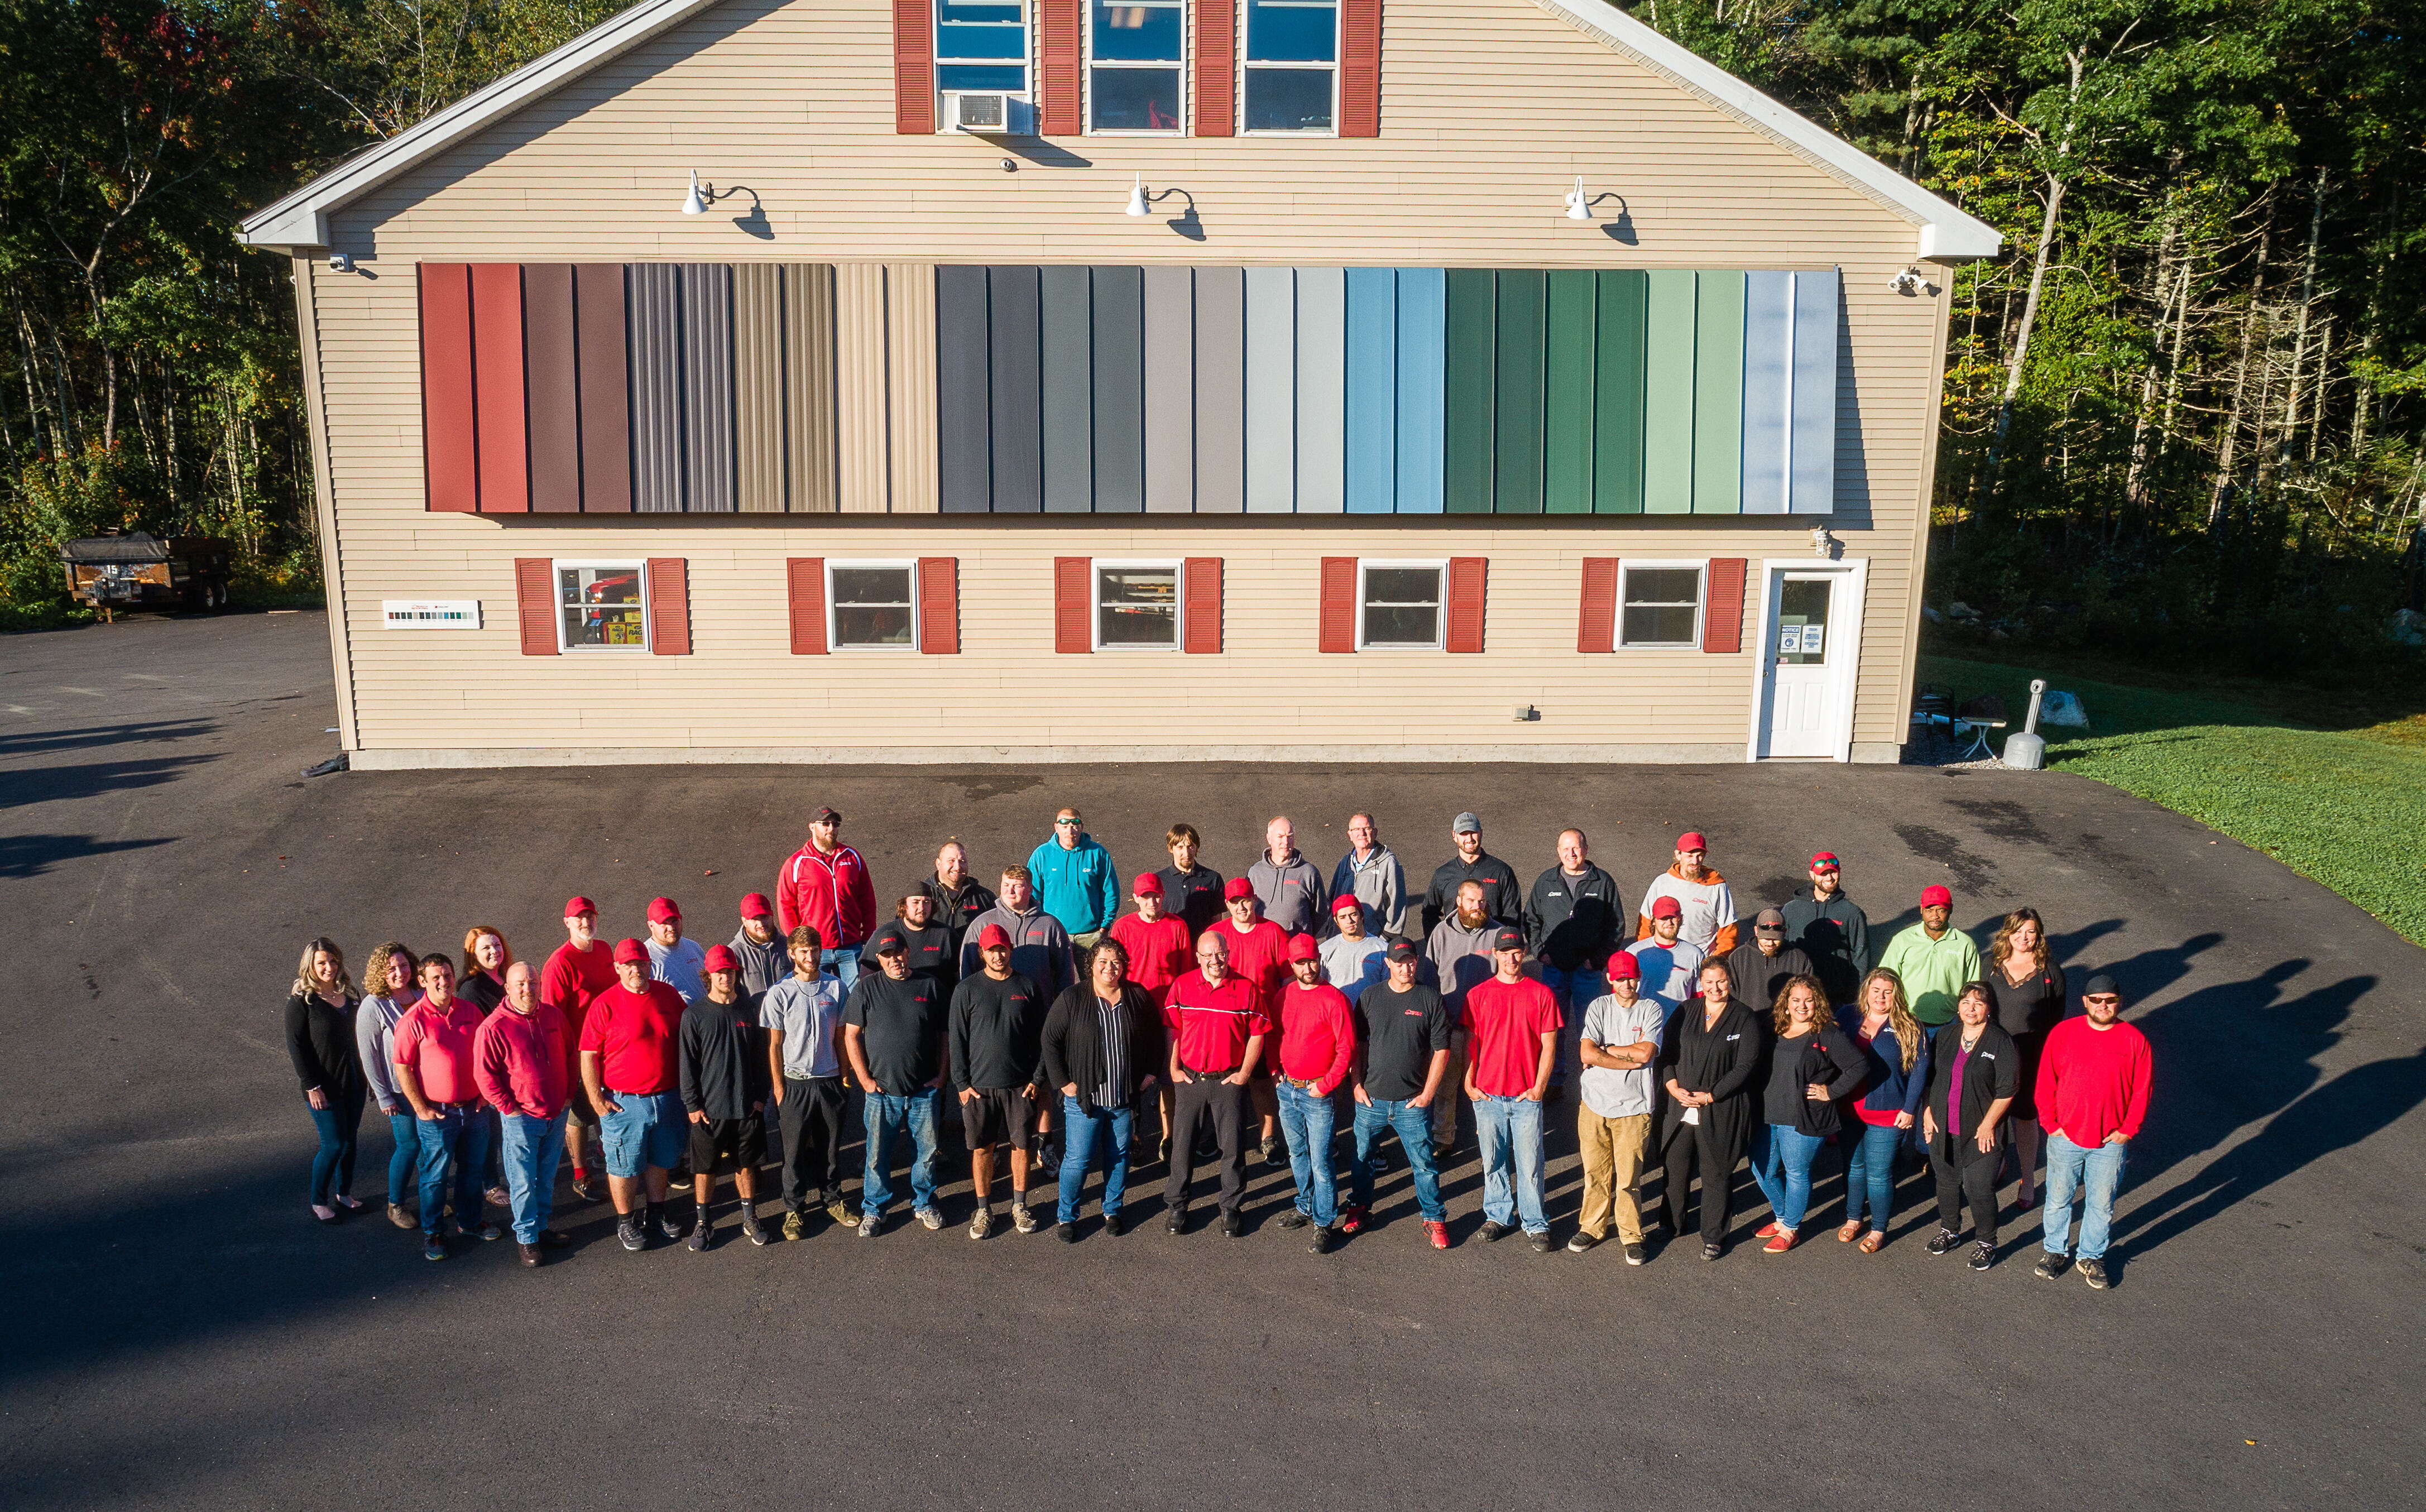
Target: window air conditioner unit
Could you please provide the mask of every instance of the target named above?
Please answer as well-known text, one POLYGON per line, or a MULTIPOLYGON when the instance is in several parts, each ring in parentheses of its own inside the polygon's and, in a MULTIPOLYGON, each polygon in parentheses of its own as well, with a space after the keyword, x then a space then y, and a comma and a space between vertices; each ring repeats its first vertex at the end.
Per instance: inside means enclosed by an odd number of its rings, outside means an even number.
POLYGON ((1033 135, 1033 127, 1028 102, 1018 94, 987 91, 983 92, 951 92, 944 95, 946 124, 950 131, 992 137, 1033 135))

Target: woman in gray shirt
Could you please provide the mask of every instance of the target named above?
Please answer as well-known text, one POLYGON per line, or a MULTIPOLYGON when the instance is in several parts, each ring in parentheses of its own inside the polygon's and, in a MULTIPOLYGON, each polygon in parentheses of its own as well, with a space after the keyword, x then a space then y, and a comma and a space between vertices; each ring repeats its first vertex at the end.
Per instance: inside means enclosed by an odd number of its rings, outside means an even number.
POLYGON ((413 984, 419 962, 403 943, 390 941, 374 948, 366 960, 364 985, 369 994, 363 999, 355 1020, 357 1047, 369 1094, 389 1120, 394 1146, 387 1172, 387 1214, 393 1225, 409 1230, 418 1227, 416 1218, 403 1205, 405 1194, 412 1188, 419 1135, 412 1108, 394 1083, 394 1026, 423 994, 413 984))

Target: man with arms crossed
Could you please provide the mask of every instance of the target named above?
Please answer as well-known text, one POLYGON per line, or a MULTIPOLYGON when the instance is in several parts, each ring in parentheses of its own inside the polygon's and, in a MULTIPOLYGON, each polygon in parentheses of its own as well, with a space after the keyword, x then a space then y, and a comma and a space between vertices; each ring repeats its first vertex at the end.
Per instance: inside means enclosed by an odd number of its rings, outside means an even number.
POLYGON ((1367 989, 1358 1000, 1359 1056, 1354 1090, 1354 1148, 1350 1204, 1341 1216, 1341 1231, 1353 1234, 1361 1228, 1372 1199, 1372 1157, 1383 1128, 1395 1133, 1413 1171, 1415 1191, 1425 1234, 1436 1250, 1450 1246, 1430 1131, 1430 1107, 1436 1097, 1447 1096, 1452 1020, 1437 990, 1417 981, 1421 957, 1413 943, 1400 939, 1387 946, 1385 981, 1367 989))
POLYGON ((1790 899, 1781 910, 1789 938, 1810 957, 1834 1005, 1853 1002, 1860 983, 1874 964, 1866 912, 1847 896, 1841 885, 1841 861, 1834 852, 1822 851, 1809 858, 1810 890, 1790 899))
POLYGON ((992 1189, 996 1146, 1011 1145, 1011 1214, 1016 1232, 1029 1234, 1039 1227, 1028 1202, 1037 1122, 1042 1024, 1047 1007, 1032 983, 1013 971, 1009 935, 996 924, 981 927, 977 943, 983 969, 957 985, 950 1001, 946 1055, 971 1162, 977 1210, 969 1230, 971 1239, 985 1239, 993 1229, 992 1189))
POLYGON ((670 1172, 683 1153, 687 1123, 679 1090, 679 1037, 685 1005, 672 988, 652 978, 650 950, 639 941, 626 938, 613 949, 619 983, 592 1001, 580 1041, 582 1076, 587 1095, 599 1115, 610 1195, 619 1214, 619 1239, 627 1252, 642 1249, 651 1204, 666 1239, 680 1239, 684 1227, 667 1205, 670 1172))
POLYGON ((788 1241, 802 1238, 811 1171, 818 1177, 818 1203, 837 1226, 856 1226, 859 1220, 841 1196, 841 1147, 847 1098, 840 1041, 843 989, 837 979, 823 973, 821 941, 813 926, 802 925, 792 929, 787 945, 793 974, 768 990, 760 1001, 760 1021, 769 1036, 770 1092, 777 1103, 785 1216, 782 1234, 788 1241))
POLYGON ((1665 1027, 1666 1010, 1660 1000, 1639 994, 1641 971, 1632 953, 1618 950, 1607 961, 1608 992, 1589 1005, 1580 1037, 1581 1062, 1577 1122, 1584 1182, 1579 1229, 1566 1247, 1571 1252, 1585 1252, 1606 1239, 1613 1209, 1625 1264, 1642 1265, 1646 1257, 1637 1190, 1649 1143, 1658 1088, 1655 1066, 1665 1027))

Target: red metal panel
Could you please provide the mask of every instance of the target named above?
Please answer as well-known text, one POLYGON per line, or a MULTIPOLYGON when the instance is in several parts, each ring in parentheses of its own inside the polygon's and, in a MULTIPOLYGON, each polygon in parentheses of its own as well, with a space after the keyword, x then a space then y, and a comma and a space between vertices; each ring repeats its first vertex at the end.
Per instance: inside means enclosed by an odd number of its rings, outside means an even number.
POLYGON ((792 654, 800 655, 827 654, 829 650, 826 632, 824 558, 788 558, 787 563, 787 590, 792 654))
POLYGON ((516 264, 472 265, 471 279, 476 421, 478 437, 479 500, 482 512, 527 512, 530 507, 523 316, 522 269, 516 264))
POLYGON ((1582 566, 1577 651, 1583 653, 1613 651, 1614 643, 1619 557, 1585 557, 1582 566))
POLYGON ((1324 653, 1352 653, 1356 648, 1356 606, 1354 601, 1358 559, 1346 556, 1326 556, 1320 559, 1320 583, 1318 626, 1318 651, 1324 653))
POLYGON ((1706 597, 1704 622, 1703 651, 1709 653, 1733 654, 1740 651, 1748 558, 1714 558, 1708 561, 1706 597))
POLYGON ((1448 563, 1446 651, 1454 653, 1480 653, 1483 649, 1485 610, 1486 558, 1479 557, 1452 557, 1448 563))
POLYGON ((632 510, 624 274, 622 265, 584 265, 574 269, 582 491, 583 512, 627 513, 632 510))
POLYGON ((522 655, 558 655, 552 563, 548 558, 516 558, 514 565, 518 619, 522 655))
POLYGON ((577 513, 581 508, 581 444, 577 390, 574 268, 569 265, 526 265, 523 269, 525 372, 529 464, 529 507, 533 512, 577 513))
POLYGON ((658 655, 689 655, 692 650, 687 597, 686 559, 655 557, 646 559, 645 587, 651 625, 649 632, 652 653, 658 655))
POLYGON ((467 264, 421 264, 418 268, 427 507, 431 511, 472 512, 478 509, 478 468, 476 426, 470 275, 467 264))
POLYGON ((918 559, 917 611, 919 618, 919 646, 922 652, 931 654, 957 654, 960 651, 957 587, 957 559, 952 557, 923 557, 918 559))
POLYGON ((936 131, 935 74, 931 0, 894 0, 893 13, 897 135, 929 135, 936 131))
POLYGON ((1088 653, 1092 651, 1092 575, 1091 557, 1056 557, 1054 564, 1055 610, 1055 649, 1058 653, 1088 653))
POLYGON ((1338 135, 1343 137, 1376 137, 1379 134, 1382 32, 1382 0, 1342 0, 1338 135))
POLYGON ((1041 136, 1073 136, 1082 134, 1082 31, 1085 0, 1041 0, 1041 136))
POLYGON ((1219 654, 1222 649, 1222 562, 1221 558, 1196 557, 1183 560, 1183 599, 1184 654, 1219 654))
POLYGON ((1196 19, 1193 135, 1201 137, 1229 137, 1235 134, 1235 105, 1237 87, 1237 0, 1196 0, 1196 19))

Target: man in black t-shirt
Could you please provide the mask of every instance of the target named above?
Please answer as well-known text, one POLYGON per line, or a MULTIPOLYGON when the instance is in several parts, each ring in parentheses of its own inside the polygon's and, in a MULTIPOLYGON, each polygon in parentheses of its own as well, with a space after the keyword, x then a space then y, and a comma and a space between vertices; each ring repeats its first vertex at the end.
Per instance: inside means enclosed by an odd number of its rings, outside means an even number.
POLYGON ((1352 1234, 1361 1227, 1371 1198, 1373 1150, 1384 1127, 1394 1132, 1410 1163, 1425 1233, 1435 1249, 1449 1247, 1431 1135, 1431 1107, 1435 1097, 1454 1095, 1446 1085, 1452 1020, 1437 989, 1417 983, 1421 956, 1412 941, 1394 941, 1385 954, 1387 980, 1366 989, 1356 1005, 1358 1046, 1354 1082, 1354 1146, 1350 1204, 1341 1216, 1340 1229, 1352 1234))
POLYGON ((946 1052, 969 1154, 978 1210, 968 1231, 973 1240, 988 1237, 994 1222, 991 1196, 995 1147, 1006 1142, 1011 1145, 1011 1213, 1016 1232, 1032 1234, 1039 1226, 1027 1204, 1036 1134, 1042 1024, 1048 1006, 1032 982, 1011 969, 1011 948, 1008 932, 998 925, 982 925, 977 943, 982 970, 961 982, 952 993, 946 1052))
POLYGON ((742 964, 732 948, 719 943, 704 952, 704 996, 687 1007, 679 1023, 679 1086, 687 1116, 696 1217, 687 1244, 693 1252, 705 1250, 712 1241, 712 1202, 716 1175, 730 1174, 738 1198, 742 1231, 754 1247, 769 1242, 754 1214, 755 1167, 764 1155, 764 1112, 771 1094, 771 1066, 759 1022, 759 997, 741 991, 742 964))
MULTIPOLYGON (((924 890, 909 893, 896 901, 894 925, 904 941, 906 960, 911 975, 936 981, 946 1002, 959 979, 959 949, 949 927, 935 917, 933 899, 924 890)), ((862 975, 880 970, 872 938, 862 957, 862 975)))
POLYGON ((1173 862, 1156 874, 1163 883, 1166 911, 1188 922, 1192 940, 1224 916, 1223 889, 1225 880, 1221 873, 1195 861, 1203 842, 1193 826, 1182 823, 1172 826, 1167 833, 1167 847, 1173 862))
POLYGON ((935 1204, 936 1103, 946 1074, 946 1001, 938 983, 914 976, 909 970, 907 941, 898 924, 888 923, 875 936, 874 946, 881 971, 861 974, 844 1006, 844 1050, 853 1074, 864 1088, 865 1159, 860 1236, 875 1237, 891 1197, 890 1150, 895 1132, 907 1130, 914 1146, 910 1181, 914 1210, 920 1224, 931 1231, 942 1228, 942 1214, 935 1204))

